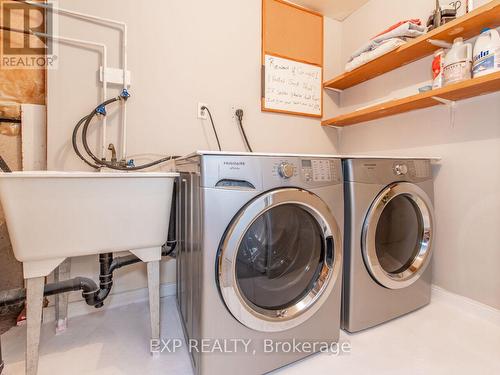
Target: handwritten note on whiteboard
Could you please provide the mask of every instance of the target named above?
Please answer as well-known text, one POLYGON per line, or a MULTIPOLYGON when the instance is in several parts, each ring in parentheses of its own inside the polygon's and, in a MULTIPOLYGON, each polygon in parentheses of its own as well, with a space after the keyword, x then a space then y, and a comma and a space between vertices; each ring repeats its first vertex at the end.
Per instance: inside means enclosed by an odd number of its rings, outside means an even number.
POLYGON ((274 110, 316 116, 321 116, 322 112, 322 68, 317 66, 294 61, 269 55, 265 55, 265 62, 264 93, 264 110, 274 110))

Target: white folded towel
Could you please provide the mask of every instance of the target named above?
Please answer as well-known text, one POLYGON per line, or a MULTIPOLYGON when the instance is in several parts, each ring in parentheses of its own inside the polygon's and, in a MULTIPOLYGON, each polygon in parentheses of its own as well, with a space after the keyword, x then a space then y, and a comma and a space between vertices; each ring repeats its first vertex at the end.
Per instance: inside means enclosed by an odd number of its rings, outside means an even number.
POLYGON ((395 38, 414 38, 422 35, 426 32, 426 27, 415 24, 411 22, 407 22, 388 32, 378 36, 366 43, 352 54, 349 60, 350 61, 359 56, 363 53, 371 51, 379 47, 384 41, 395 38))
POLYGON ((351 60, 346 64, 345 70, 349 72, 387 53, 396 49, 407 42, 402 38, 392 38, 392 39, 381 41, 383 42, 378 43, 376 48, 362 53, 358 56, 351 60))

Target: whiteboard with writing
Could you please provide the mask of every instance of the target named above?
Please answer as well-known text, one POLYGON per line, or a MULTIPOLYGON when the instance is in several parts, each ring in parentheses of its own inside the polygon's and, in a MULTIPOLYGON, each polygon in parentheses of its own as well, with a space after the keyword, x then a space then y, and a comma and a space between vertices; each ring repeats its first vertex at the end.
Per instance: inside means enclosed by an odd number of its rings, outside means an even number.
POLYGON ((322 68, 320 67, 270 55, 266 55, 265 58, 263 101, 263 110, 280 111, 307 115, 318 116, 322 116, 322 68))

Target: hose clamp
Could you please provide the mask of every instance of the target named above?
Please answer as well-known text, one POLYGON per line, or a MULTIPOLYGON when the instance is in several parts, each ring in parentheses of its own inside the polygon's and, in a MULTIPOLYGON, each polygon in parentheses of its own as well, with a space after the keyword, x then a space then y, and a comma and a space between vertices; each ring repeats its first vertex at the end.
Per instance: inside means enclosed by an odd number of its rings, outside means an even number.
POLYGON ((82 295, 88 295, 95 294, 99 292, 99 289, 95 289, 95 290, 88 292, 82 292, 82 295))

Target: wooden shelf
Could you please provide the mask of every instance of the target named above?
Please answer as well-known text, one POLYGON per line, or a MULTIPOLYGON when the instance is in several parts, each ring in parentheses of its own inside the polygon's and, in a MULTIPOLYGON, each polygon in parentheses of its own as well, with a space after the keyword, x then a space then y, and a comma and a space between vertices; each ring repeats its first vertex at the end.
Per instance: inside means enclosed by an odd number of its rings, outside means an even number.
POLYGON ((359 67, 353 71, 344 73, 324 83, 324 87, 339 90, 343 90, 371 79, 429 55, 439 48, 429 43, 428 40, 433 39, 451 42, 458 37, 462 37, 468 39, 478 35, 482 29, 486 27, 495 28, 500 26, 500 0, 494 0, 479 8, 457 19, 407 43, 397 49, 359 67))
POLYGON ((480 77, 461 82, 441 88, 400 99, 390 101, 360 110, 338 116, 334 118, 326 120, 322 122, 322 126, 347 126, 357 124, 363 122, 390 116, 418 109, 430 107, 441 104, 434 97, 452 101, 456 101, 498 91, 500 91, 500 72, 496 72, 480 77))

